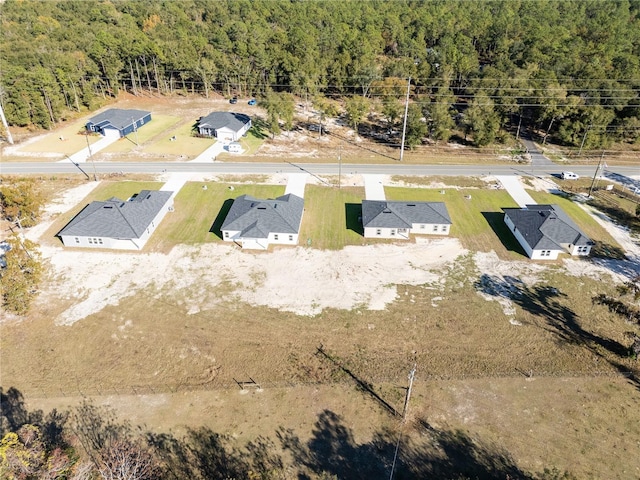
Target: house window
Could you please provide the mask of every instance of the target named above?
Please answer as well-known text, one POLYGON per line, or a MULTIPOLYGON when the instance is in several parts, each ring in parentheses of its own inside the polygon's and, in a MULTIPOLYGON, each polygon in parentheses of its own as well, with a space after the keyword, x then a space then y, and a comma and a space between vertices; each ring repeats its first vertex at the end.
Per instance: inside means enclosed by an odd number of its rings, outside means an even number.
POLYGON ((93 244, 93 242, 92 238, 89 238, 88 241, 89 244, 93 244))
POLYGON ((278 234, 274 234, 274 239, 276 242, 279 238, 279 235, 278 234))
POLYGON ((77 237, 75 237, 75 242, 76 244, 80 243, 79 240, 79 238, 77 237))
POLYGON ((390 235, 393 236, 397 235, 396 234, 396 230, 395 229, 391 229, 390 231, 390 235))
POLYGON ((443 225, 442 227, 442 231, 445 232, 447 232, 448 228, 448 226, 447 225, 443 225))
POLYGON ((289 241, 293 241, 293 235, 289 235, 289 241))
POLYGON ((102 238, 99 238, 98 241, 99 244, 103 244, 103 242, 102 238))
POLYGON ((381 229, 377 229, 376 231, 376 235, 380 236, 381 234, 381 229))
POLYGON ((550 250, 545 250, 541 251, 541 256, 546 257, 550 256, 550 250))
POLYGON ((224 237, 227 238, 229 238, 229 232, 227 231, 224 232, 224 237))
POLYGON ((433 226, 433 231, 436 232, 438 231, 438 226, 436 225, 433 226))
POLYGON ((420 224, 419 228, 421 229, 425 229, 426 227, 426 225, 422 224, 420 224))

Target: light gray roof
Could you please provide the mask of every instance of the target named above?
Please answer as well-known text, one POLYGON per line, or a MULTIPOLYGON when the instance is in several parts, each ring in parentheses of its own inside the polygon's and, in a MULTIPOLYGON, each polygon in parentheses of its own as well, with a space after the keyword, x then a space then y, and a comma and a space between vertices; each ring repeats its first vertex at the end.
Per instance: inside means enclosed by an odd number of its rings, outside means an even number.
POLYGON ((417 202, 393 201, 363 200, 362 205, 362 219, 363 227, 376 228, 411 228, 413 224, 451 224, 451 220, 444 202, 417 202))
POLYGON ((139 238, 145 231, 155 217, 169 200, 173 192, 169 191, 158 191, 142 190, 139 194, 126 202, 114 197, 106 201, 94 201, 88 205, 77 215, 59 232, 57 236, 84 236, 125 239, 132 238, 139 238))
POLYGON ((548 249, 559 250, 563 249, 561 245, 566 244, 581 246, 594 244, 567 215, 558 205, 526 205, 526 208, 504 208, 503 210, 517 228, 530 247, 534 250, 548 249))
POLYGON ((149 115, 150 115, 150 112, 141 110, 127 109, 109 109, 91 118, 88 123, 91 123, 103 127, 109 125, 120 130, 149 115))
POLYGON ((240 113, 226 112, 213 112, 205 117, 201 118, 198 124, 198 128, 207 127, 216 130, 226 127, 236 132, 240 131, 245 125, 251 121, 249 116, 240 113))
POLYGON ((273 199, 261 200, 248 195, 243 195, 235 199, 222 225, 220 230, 240 231, 243 238, 267 238, 270 233, 298 233, 303 213, 304 199, 292 194, 288 194, 273 199))

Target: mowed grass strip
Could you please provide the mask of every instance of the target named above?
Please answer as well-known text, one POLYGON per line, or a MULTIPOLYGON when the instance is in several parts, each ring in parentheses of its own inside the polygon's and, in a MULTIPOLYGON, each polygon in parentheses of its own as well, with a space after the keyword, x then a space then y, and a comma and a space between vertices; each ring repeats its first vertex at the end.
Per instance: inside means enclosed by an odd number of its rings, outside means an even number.
POLYGON ((166 216, 149 242, 149 248, 154 250, 167 251, 179 244, 195 244, 222 241, 220 237, 220 228, 229 210, 234 199, 243 194, 247 194, 259 199, 275 198, 284 194, 285 187, 281 185, 267 185, 239 184, 233 185, 211 182, 187 182, 177 195, 174 201, 174 211, 166 216))
POLYGON ((433 189, 390 187, 386 187, 385 192, 387 200, 402 201, 417 201, 444 202, 446 206, 452 221, 450 236, 460 239, 463 246, 472 251, 488 252, 494 250, 502 259, 518 259, 524 253, 519 245, 504 223, 502 208, 518 206, 507 192, 503 190, 457 189, 433 189))
POLYGON ((365 196, 364 187, 354 187, 340 188, 311 185, 307 185, 305 191, 305 209, 298 243, 320 249, 337 250, 349 245, 361 245, 365 243, 360 219, 361 213, 361 202, 365 196))

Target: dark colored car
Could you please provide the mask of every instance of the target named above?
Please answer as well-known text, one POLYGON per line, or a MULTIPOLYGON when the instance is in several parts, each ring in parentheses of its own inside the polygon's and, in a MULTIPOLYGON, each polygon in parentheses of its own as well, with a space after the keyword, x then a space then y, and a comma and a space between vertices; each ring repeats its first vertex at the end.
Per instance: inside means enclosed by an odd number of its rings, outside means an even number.
POLYGON ((229 102, 232 104, 236 104, 238 102, 238 98, 236 97, 234 97, 229 100, 229 102))

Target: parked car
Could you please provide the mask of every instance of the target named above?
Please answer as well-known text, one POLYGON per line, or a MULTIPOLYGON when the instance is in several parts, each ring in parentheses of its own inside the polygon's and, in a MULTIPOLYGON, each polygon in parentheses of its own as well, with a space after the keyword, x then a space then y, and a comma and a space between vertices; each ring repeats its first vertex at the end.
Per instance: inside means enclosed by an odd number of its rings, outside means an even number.
POLYGON ((253 106, 254 106, 258 103, 257 102, 255 98, 253 98, 248 101, 248 105, 253 106))
POLYGON ((234 97, 229 100, 230 104, 236 104, 238 102, 238 98, 236 97, 234 97))
POLYGON ((580 177, 576 174, 572 172, 567 171, 563 171, 561 174, 561 178, 564 180, 575 180, 579 178, 580 177))

